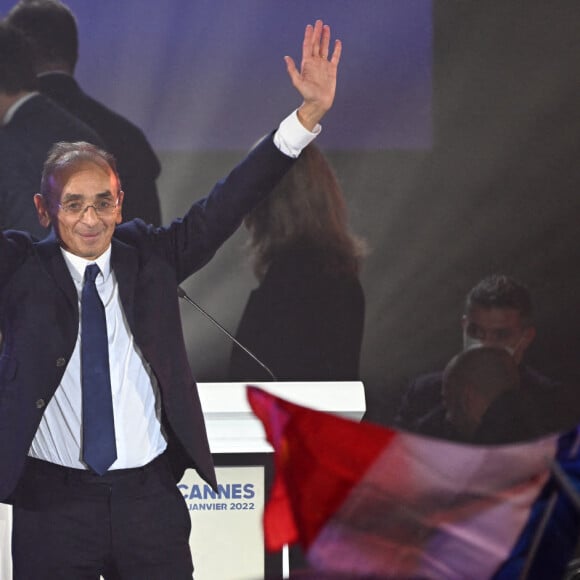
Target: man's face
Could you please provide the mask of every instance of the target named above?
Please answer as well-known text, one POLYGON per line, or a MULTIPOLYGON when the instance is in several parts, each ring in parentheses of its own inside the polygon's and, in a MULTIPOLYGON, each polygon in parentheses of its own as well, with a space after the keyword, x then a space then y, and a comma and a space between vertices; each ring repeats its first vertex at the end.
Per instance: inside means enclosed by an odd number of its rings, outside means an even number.
POLYGON ((48 202, 38 193, 34 199, 41 224, 46 225, 52 223, 63 247, 71 253, 90 260, 96 259, 109 247, 116 224, 121 222, 121 206, 124 192, 118 190, 118 183, 112 170, 92 162, 84 162, 76 167, 66 170, 56 179, 52 178, 51 188, 52 192, 48 202), (79 212, 77 208, 87 208, 79 212), (65 211, 72 208, 76 211, 65 211))
POLYGON ((495 308, 473 307, 462 319, 464 349, 475 345, 490 346, 504 348, 510 352, 517 364, 521 362, 524 352, 535 337, 535 329, 530 326, 523 326, 520 313, 514 308, 495 308))

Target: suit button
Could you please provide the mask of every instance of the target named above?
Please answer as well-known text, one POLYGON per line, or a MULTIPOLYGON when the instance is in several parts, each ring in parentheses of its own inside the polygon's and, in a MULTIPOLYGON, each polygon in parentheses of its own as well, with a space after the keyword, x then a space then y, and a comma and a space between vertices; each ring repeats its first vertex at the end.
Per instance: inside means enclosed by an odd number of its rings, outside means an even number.
POLYGON ((61 367, 65 366, 66 362, 66 361, 64 357, 59 357, 56 361, 56 365, 57 367, 61 367))
POLYGON ((38 399, 36 402, 36 407, 37 409, 41 409, 45 406, 45 402, 44 399, 38 399))

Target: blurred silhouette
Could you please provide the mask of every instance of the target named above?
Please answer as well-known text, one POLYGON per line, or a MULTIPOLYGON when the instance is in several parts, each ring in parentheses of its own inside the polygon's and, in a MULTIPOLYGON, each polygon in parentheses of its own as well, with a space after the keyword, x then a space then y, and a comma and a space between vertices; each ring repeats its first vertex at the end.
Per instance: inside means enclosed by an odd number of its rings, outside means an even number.
POLYGON ((21 0, 8 13, 6 20, 23 31, 32 43, 39 89, 64 108, 95 130, 103 140, 106 148, 116 159, 124 192, 123 217, 125 221, 138 217, 155 225, 161 225, 161 215, 156 182, 161 170, 158 158, 141 130, 126 118, 108 108, 84 92, 73 76, 78 58, 78 32, 75 17, 68 7, 57 0, 21 0))
POLYGON ((43 164, 52 145, 60 141, 87 141, 102 147, 102 141, 92 129, 36 91, 36 81, 30 44, 20 31, 2 21, 0 25, 0 122, 0 156, 2 160, 0 167, 0 230, 11 229, 24 230, 41 239, 49 231, 40 225, 33 201, 34 194, 39 191, 43 164))
MULTIPOLYGON (((365 244, 349 231, 346 204, 335 174, 321 151, 312 144, 305 149, 295 165, 268 197, 245 218, 245 225, 249 229, 254 271, 261 284, 250 295, 235 336, 272 370, 278 380, 354 380, 359 378, 359 361, 364 323, 365 301, 358 275, 365 244)), ((232 350, 228 375, 230 380, 270 379, 263 369, 235 345, 232 350)))
POLYGON ((466 350, 453 357, 444 370, 441 393, 443 404, 437 407, 418 422, 416 431, 422 434, 456 441, 478 443, 481 437, 480 432, 481 428, 494 430, 493 422, 485 421, 485 417, 493 403, 505 392, 520 389, 520 379, 516 363, 513 358, 505 349, 483 346, 466 350))
MULTIPOLYGON (((511 354, 518 367, 522 389, 546 392, 548 397, 555 398, 557 382, 542 375, 524 363, 524 354, 536 335, 536 331, 533 321, 533 311, 530 293, 523 284, 506 275, 495 274, 483 279, 474 286, 467 295, 462 320, 464 350, 480 346, 490 346, 502 348, 511 354)), ((405 393, 393 423, 399 427, 412 430, 416 429, 419 421, 434 410, 442 406, 442 388, 443 372, 436 372, 420 376, 414 379, 405 393)))
POLYGON ((580 391, 576 382, 560 384, 554 389, 547 389, 540 386, 534 385, 515 391, 507 391, 499 395, 489 408, 482 420, 478 441, 483 444, 499 444, 520 442, 538 438, 552 433, 565 432, 574 428, 580 422, 580 391))

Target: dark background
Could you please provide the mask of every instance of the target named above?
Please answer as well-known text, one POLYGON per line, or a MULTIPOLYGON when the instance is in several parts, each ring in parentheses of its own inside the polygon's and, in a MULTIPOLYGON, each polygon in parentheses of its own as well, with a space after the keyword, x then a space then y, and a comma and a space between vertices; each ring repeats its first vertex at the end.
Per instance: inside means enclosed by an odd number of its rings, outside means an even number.
MULTIPOLYGON (((412 150, 403 148, 366 151, 327 149, 347 196, 354 230, 367 238, 372 251, 365 263, 362 278, 367 300, 367 315, 362 357, 362 379, 365 384, 369 419, 388 423, 405 383, 418 373, 439 369, 461 348, 460 320, 465 293, 481 278, 495 271, 517 276, 530 287, 535 301, 538 337, 528 353, 528 362, 550 376, 572 380, 577 374, 580 349, 580 227, 580 86, 580 5, 573 2, 433 2, 433 122, 432 147, 412 150)), ((192 295, 234 330, 250 289, 255 285, 241 248, 246 238, 242 230, 229 242, 216 259, 185 286, 192 295)), ((200 380, 224 380, 230 345, 195 312, 184 311, 193 364, 200 380)), ((164 158, 165 175, 180 175, 186 184, 197 183, 204 189, 237 158, 207 154, 190 165, 195 156, 164 158)), ((325 124, 329 133, 342 119, 331 112, 325 124)))
MULTIPOLYGON (((559 379, 576 377, 580 350, 580 251, 580 146, 580 3, 573 1, 380 1, 290 2, 272 0, 257 3, 258 13, 245 13, 245 2, 231 3, 236 30, 246 27, 249 38, 267 30, 290 40, 290 49, 266 45, 275 60, 256 65, 258 80, 228 55, 213 54, 211 47, 228 45, 228 29, 214 13, 196 33, 207 48, 198 58, 210 62, 215 56, 215 73, 200 73, 194 61, 190 79, 169 71, 176 38, 185 33, 187 18, 201 19, 211 3, 191 2, 198 12, 181 14, 184 2, 150 4, 168 10, 164 19, 149 12, 148 2, 92 3, 92 18, 82 23, 81 47, 92 41, 90 53, 81 52, 82 83, 94 94, 141 125, 151 138, 164 166, 160 185, 164 221, 179 215, 242 157, 247 146, 277 123, 298 101, 287 79, 281 57, 287 51, 297 60, 304 24, 320 14, 333 25, 333 9, 340 14, 338 32, 345 46, 336 107, 325 120, 322 144, 336 169, 348 200, 353 228, 372 248, 361 275, 368 305, 360 376, 366 387, 369 419, 388 423, 401 389, 415 374, 441 368, 461 347, 460 319, 464 295, 480 278, 493 272, 510 273, 528 284, 535 300, 538 337, 529 352, 528 363, 559 379), (259 89, 246 104, 237 99, 239 85, 228 82, 239 67, 243 78, 259 89), (148 42, 147 28, 135 23, 149 20, 167 37, 166 44, 148 42), (111 73, 99 50, 99 43, 116 54, 111 73), (201 141, 184 139, 181 126, 200 136, 201 141), (195 106, 193 119, 182 112, 186 100, 195 106), (291 4, 296 10, 296 23, 283 13, 291 4), (386 9, 394 10, 401 20, 390 20, 386 9), (177 143, 167 128, 171 115, 177 143)), ((210 264, 183 285, 190 295, 234 331, 250 290, 256 285, 242 247, 247 236, 239 230, 210 264)), ((182 309, 192 367, 200 381, 224 381, 231 345, 189 305, 182 309)), ((84 3, 70 3, 78 14, 84 3)), ((0 1, 3 10, 12 3, 0 1)))

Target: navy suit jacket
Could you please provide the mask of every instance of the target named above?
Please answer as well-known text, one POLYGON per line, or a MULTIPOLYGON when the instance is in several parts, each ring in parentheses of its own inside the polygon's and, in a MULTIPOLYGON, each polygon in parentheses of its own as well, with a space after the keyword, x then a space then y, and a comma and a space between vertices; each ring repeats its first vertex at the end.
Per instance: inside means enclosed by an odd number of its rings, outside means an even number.
MULTIPOLYGON (((169 437, 168 450, 176 478, 181 476, 185 467, 194 467, 208 483, 215 485, 216 481, 196 385, 187 359, 178 306, 177 286, 210 259, 218 248, 238 227, 245 213, 267 194, 292 164, 292 160, 277 150, 270 135, 205 198, 193 205, 186 215, 166 228, 155 228, 137 219, 117 227, 112 242, 111 263, 118 281, 121 302, 135 340, 158 380, 161 394, 164 426, 169 437)), ((20 477, 27 454, 43 413, 60 382, 75 345, 79 322, 77 294, 55 235, 38 242, 23 232, 0 232, 0 328, 4 338, 0 359, 0 499, 7 502, 20 477)))
POLYGON ((156 182, 161 170, 160 162, 141 129, 124 117, 108 108, 84 92, 73 77, 63 73, 49 73, 38 76, 38 83, 41 91, 57 103, 97 132, 104 142, 106 150, 113 154, 116 159, 122 186, 125 193, 123 216, 125 222, 137 217, 154 225, 161 225, 161 213, 156 182))
POLYGON ((54 143, 60 141, 86 141, 104 148, 104 143, 92 129, 43 95, 37 95, 22 104, 8 123, 0 128, 0 157, 2 161, 0 165, 0 229, 17 229, 24 230, 39 238, 45 237, 49 231, 39 224, 32 198, 40 189, 42 169, 49 150, 54 143))

